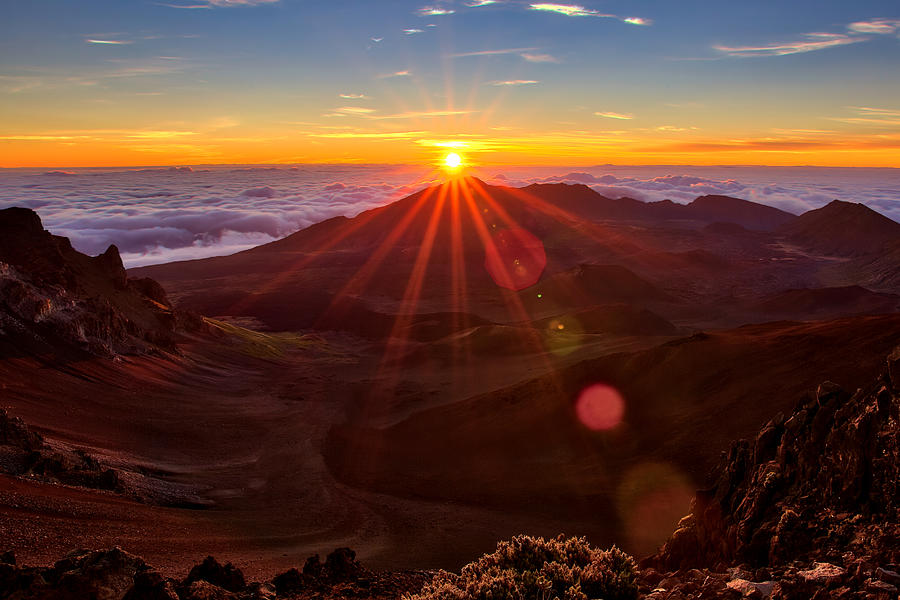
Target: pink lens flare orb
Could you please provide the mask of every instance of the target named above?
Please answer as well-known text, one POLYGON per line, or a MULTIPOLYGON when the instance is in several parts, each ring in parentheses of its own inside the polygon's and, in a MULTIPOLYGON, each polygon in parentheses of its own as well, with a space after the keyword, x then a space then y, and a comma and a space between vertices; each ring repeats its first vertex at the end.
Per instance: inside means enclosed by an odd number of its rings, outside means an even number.
POLYGON ((584 389, 579 396, 575 405, 576 416, 585 427, 595 431, 605 431, 613 429, 621 424, 625 409, 625 403, 620 393, 614 388, 605 384, 594 384, 584 389))
POLYGON ((542 241, 526 230, 521 228, 501 229, 493 233, 485 249, 485 267, 491 277, 498 286, 516 291, 529 287, 539 280, 546 266, 547 258, 542 241))

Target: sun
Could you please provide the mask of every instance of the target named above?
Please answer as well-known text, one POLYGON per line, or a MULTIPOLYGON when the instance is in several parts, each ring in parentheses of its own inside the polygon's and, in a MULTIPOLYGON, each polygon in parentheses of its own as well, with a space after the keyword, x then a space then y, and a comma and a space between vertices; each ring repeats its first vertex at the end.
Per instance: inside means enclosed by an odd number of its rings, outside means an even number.
POLYGON ((451 152, 452 153, 447 154, 444 160, 445 166, 449 169, 453 170, 459 168, 462 163, 462 159, 459 154, 451 152))

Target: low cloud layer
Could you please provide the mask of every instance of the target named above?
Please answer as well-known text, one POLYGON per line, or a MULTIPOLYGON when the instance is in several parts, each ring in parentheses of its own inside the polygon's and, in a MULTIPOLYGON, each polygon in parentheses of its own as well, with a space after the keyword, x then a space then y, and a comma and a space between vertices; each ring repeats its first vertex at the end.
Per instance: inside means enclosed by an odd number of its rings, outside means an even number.
MULTIPOLYGON (((429 184, 425 170, 378 166, 304 166, 300 167, 257 167, 173 168, 120 171, 85 169, 70 171, 0 170, 0 207, 23 206, 37 210, 49 231, 69 237, 76 248, 94 256, 113 244, 119 247, 127 267, 229 254, 283 237, 312 224, 338 215, 353 216, 365 210, 395 201, 429 184)), ((477 174, 492 184, 521 186, 537 182, 583 183, 609 198, 626 196, 645 201, 671 200, 684 203, 704 194, 724 194, 772 205, 796 214, 822 206, 834 199, 859 202, 900 221, 900 170, 884 169, 772 168, 760 167, 628 167, 600 166, 573 172, 563 168, 499 169, 477 174)))
POLYGON ((119 247, 127 267, 228 254, 275 240, 317 222, 339 215, 353 216, 365 210, 397 200, 427 185, 420 170, 359 166, 311 167, 291 168, 176 168, 123 171, 76 170, 68 171, 0 170, 0 207, 21 206, 36 209, 48 230, 70 238, 76 249, 95 256, 113 243, 119 247))

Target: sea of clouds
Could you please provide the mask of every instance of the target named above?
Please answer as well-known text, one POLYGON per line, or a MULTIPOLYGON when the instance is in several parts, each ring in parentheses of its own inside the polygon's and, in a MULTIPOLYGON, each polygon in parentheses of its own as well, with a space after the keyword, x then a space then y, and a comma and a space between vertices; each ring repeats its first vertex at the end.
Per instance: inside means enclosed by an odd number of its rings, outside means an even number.
MULTIPOLYGON (((434 173, 418 168, 372 165, 309 165, 301 166, 253 167, 228 166, 131 169, 80 169, 61 171, 26 169, 0 169, 0 207, 21 206, 37 210, 47 230, 70 238, 76 248, 91 255, 103 252, 111 243, 118 246, 127 267, 229 254, 284 237, 311 224, 339 215, 353 216, 365 210, 392 202, 434 183, 434 173)), ((616 166, 607 165, 588 168, 495 168, 474 173, 489 183, 519 187, 538 182, 582 183, 611 198, 626 196, 647 202, 666 199, 686 203, 703 194, 723 194, 759 202, 798 214, 838 199, 862 203, 900 222, 900 169, 867 169, 792 167, 716 167, 616 166)))

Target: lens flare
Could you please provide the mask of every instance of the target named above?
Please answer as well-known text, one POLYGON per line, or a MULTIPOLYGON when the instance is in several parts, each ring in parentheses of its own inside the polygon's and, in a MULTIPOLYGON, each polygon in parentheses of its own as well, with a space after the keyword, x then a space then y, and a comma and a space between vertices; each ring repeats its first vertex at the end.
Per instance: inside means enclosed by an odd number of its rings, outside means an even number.
POLYGON ((631 547, 642 554, 649 554, 655 551, 671 534, 679 520, 690 511, 690 505, 694 492, 694 487, 688 477, 672 465, 664 463, 644 463, 633 468, 624 475, 617 489, 617 506, 624 528, 624 532, 631 547))
POLYGON ((501 229, 492 235, 485 249, 485 268, 498 286, 517 291, 534 285, 541 277, 547 262, 546 252, 542 241, 526 230, 521 228, 501 229))
POLYGON ((551 319, 547 322, 544 334, 544 339, 548 350, 559 356, 564 356, 573 352, 581 347, 583 331, 581 325, 577 319, 569 315, 565 315, 551 319))
POLYGON ((594 384, 583 390, 579 396, 575 406, 576 415, 583 425, 594 431, 604 431, 613 429, 621 423, 624 415, 625 405, 623 398, 615 388, 605 384, 594 384))
POLYGON ((447 168, 451 169, 455 169, 459 167, 462 163, 462 159, 459 154, 455 153, 448 153, 445 158, 445 164, 447 168))

